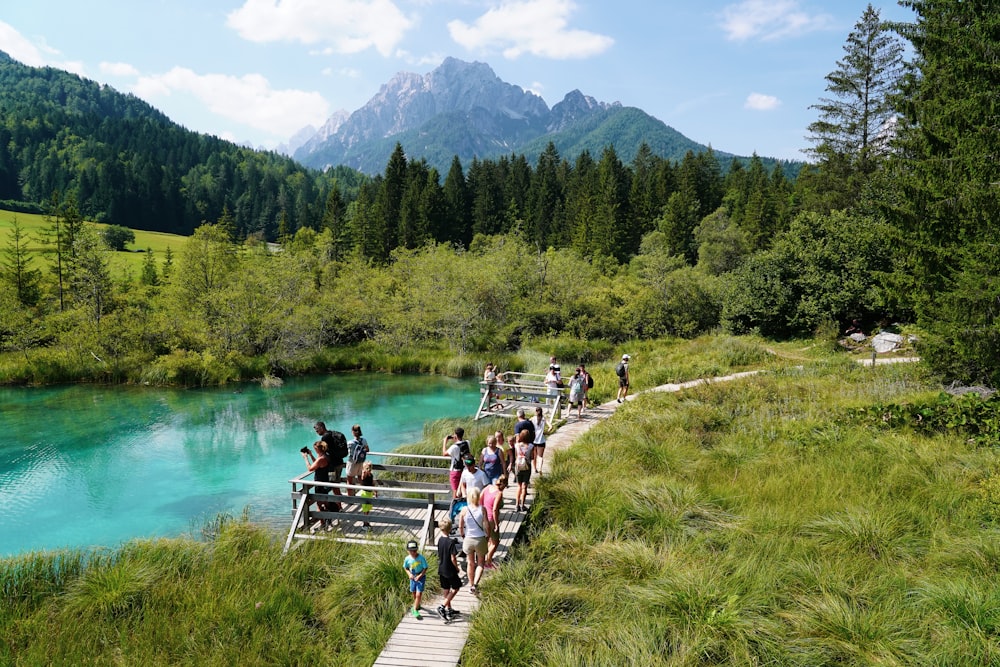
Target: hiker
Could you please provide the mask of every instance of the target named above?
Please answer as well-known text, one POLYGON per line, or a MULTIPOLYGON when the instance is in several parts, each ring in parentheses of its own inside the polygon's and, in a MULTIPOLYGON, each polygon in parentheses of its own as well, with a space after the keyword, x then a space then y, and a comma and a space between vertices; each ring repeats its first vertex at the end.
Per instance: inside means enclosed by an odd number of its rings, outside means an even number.
POLYGON ((532 450, 533 446, 529 437, 528 431, 524 430, 519 434, 515 447, 515 453, 514 457, 516 480, 518 484, 518 488, 516 498, 516 511, 520 512, 528 510, 525 504, 526 500, 527 488, 530 481, 532 458, 532 450))
MULTIPOLYGON (((308 447, 303 447, 300 451, 307 466, 307 470, 314 473, 314 482, 330 482, 330 460, 327 454, 327 443, 322 440, 318 440, 313 443, 315 456, 309 451, 308 447)), ((311 532, 315 532, 320 527, 325 528, 329 533, 333 528, 332 522, 326 518, 311 527, 311 532)), ((313 487, 313 493, 319 495, 325 495, 330 492, 330 488, 325 486, 313 487)), ((317 507, 319 511, 328 511, 328 503, 317 501, 317 507)))
POLYGON ((628 394, 630 384, 629 367, 630 355, 624 354, 620 362, 616 367, 616 374, 619 379, 619 386, 617 400, 618 403, 623 403, 628 394))
POLYGON ((524 408, 518 408, 516 413, 518 420, 514 427, 514 436, 517 438, 524 429, 530 431, 529 442, 533 442, 535 437, 535 431, 533 423, 528 419, 526 417, 524 408))
POLYGON ((494 482, 505 473, 507 467, 505 453, 498 443, 496 435, 490 435, 487 439, 487 443, 480 454, 479 461, 479 465, 486 474, 489 479, 494 482))
MULTIPOLYGON (((362 468, 370 448, 365 438, 363 437, 361 428, 359 424, 354 424, 352 427, 353 440, 348 444, 348 461, 346 471, 347 482, 352 485, 357 484, 362 472, 362 468)), ((348 495, 354 495, 354 490, 348 488, 348 495)))
POLYGON ((548 396, 553 398, 547 399, 551 402, 554 402, 554 398, 558 395, 559 389, 562 383, 559 371, 557 365, 550 365, 550 366, 545 376, 544 383, 547 389, 548 396))
MULTIPOLYGON (((318 420, 314 426, 314 430, 317 434, 327 445, 327 455, 330 460, 330 481, 338 484, 342 482, 341 472, 344 464, 344 458, 348 455, 346 438, 342 432, 328 430, 324 422, 318 420)), ((340 487, 333 487, 332 493, 338 496, 342 495, 340 487)), ((332 503, 333 511, 340 511, 341 507, 339 502, 332 503)))
POLYGON ((503 505, 503 493, 507 486, 507 479, 505 474, 499 478, 492 484, 483 490, 481 496, 481 503, 485 510, 493 528, 488 540, 488 546, 485 558, 484 569, 490 570, 495 569, 493 558, 498 548, 500 540, 499 522, 501 517, 500 512, 503 505))
POLYGON ((452 523, 449 517, 444 517, 438 521, 439 535, 437 544, 438 552, 438 571, 442 593, 444 598, 442 604, 438 606, 437 612, 447 623, 460 613, 452 608, 452 601, 459 591, 462 585, 460 570, 457 556, 460 551, 459 541, 451 537, 452 523))
POLYGON ((420 611, 422 595, 425 586, 426 572, 429 566, 427 561, 423 554, 418 553, 418 542, 410 540, 406 546, 408 554, 404 561, 403 566, 410 581, 409 589, 413 596, 413 605, 411 613, 416 619, 421 619, 420 611))
POLYGON ((449 482, 454 495, 458 498, 457 493, 461 479, 464 468, 463 460, 471 455, 470 445, 464 438, 464 429, 461 427, 456 427, 453 433, 445 436, 442 446, 442 456, 447 456, 451 458, 449 476, 449 482))
POLYGON ((491 533, 492 527, 485 510, 480 504, 481 494, 480 489, 472 487, 467 496, 467 505, 459 515, 459 532, 463 538, 463 552, 467 555, 468 578, 471 593, 478 594, 477 584, 482 575, 487 549, 487 537, 491 533))
POLYGON ((546 437, 545 432, 546 426, 546 422, 543 411, 541 407, 536 407, 535 416, 532 421, 535 431, 535 436, 533 441, 532 454, 533 464, 535 472, 540 474, 541 467, 546 445, 546 437))
POLYGON ((586 369, 585 364, 581 363, 580 368, 585 380, 583 396, 583 402, 582 409, 586 410, 589 402, 589 390, 594 387, 594 382, 593 378, 586 369))
POLYGON ((474 459, 470 457, 466 457, 463 461, 465 468, 461 475, 459 486, 455 494, 456 497, 467 497, 469 492, 472 488, 476 488, 480 490, 491 484, 491 480, 483 470, 478 468, 474 459))
POLYGON ((583 374, 581 367, 577 367, 574 374, 571 378, 569 384, 570 391, 569 396, 569 405, 570 409, 576 406, 578 419, 582 418, 583 405, 585 401, 586 382, 586 378, 583 374))

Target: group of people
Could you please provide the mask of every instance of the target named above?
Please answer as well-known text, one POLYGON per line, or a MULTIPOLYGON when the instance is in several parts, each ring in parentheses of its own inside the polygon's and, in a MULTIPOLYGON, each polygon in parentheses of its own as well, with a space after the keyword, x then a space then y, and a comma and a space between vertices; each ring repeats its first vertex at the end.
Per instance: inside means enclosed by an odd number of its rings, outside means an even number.
MULTIPOLYGON (((363 498, 378 497, 371 462, 366 459, 370 449, 359 424, 353 425, 351 430, 353 438, 350 442, 343 433, 327 429, 325 422, 317 421, 314 426, 314 430, 319 439, 312 444, 312 451, 306 446, 300 450, 309 472, 313 472, 315 482, 340 484, 346 477, 347 484, 364 487, 360 490, 350 488, 346 489, 348 497, 356 495, 363 498)), ((342 511, 341 501, 317 501, 318 511, 338 513, 342 511)), ((333 531, 339 520, 322 519, 311 527, 312 532, 319 530, 333 531)), ((331 494, 342 497, 341 489, 335 486, 319 486, 312 488, 312 494, 331 494)), ((368 518, 372 508, 371 503, 363 503, 361 509, 365 516, 363 523, 365 528, 371 528, 368 518)))

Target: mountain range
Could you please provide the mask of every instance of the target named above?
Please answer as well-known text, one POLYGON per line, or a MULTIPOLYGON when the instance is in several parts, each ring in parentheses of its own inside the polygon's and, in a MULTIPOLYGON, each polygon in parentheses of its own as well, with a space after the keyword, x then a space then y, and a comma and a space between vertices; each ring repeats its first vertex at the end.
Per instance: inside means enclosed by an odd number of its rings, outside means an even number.
MULTIPOLYGON (((456 155, 465 167, 473 160, 523 153, 532 163, 551 141, 562 156, 572 160, 586 149, 597 159, 606 146, 613 145, 620 158, 630 162, 644 141, 656 155, 679 161, 688 151, 701 152, 709 148, 690 139, 640 109, 597 100, 574 89, 550 109, 542 97, 500 79, 488 64, 448 58, 426 75, 404 72, 398 73, 363 106, 352 113, 338 111, 320 128, 304 128, 281 149, 304 165, 322 169, 342 164, 369 174, 381 173, 398 142, 410 158, 422 158, 445 174, 456 155)), ((732 155, 716 151, 721 159, 732 155)))

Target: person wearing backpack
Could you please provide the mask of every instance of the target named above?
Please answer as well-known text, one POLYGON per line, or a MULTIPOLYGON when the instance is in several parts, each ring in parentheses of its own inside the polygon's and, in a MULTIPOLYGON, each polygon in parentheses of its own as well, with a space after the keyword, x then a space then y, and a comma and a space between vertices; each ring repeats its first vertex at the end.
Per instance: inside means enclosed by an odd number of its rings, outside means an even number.
MULTIPOLYGON (((361 428, 359 424, 352 425, 353 440, 348 445, 348 461, 346 469, 346 476, 348 484, 357 484, 362 472, 363 465, 370 450, 366 439, 363 437, 361 428)), ((355 495, 354 490, 348 488, 348 495, 355 495)))
POLYGON ((585 380, 583 395, 583 403, 582 407, 585 411, 588 405, 589 397, 589 390, 593 389, 594 385, 594 381, 593 378, 586 369, 585 364, 581 363, 580 368, 585 380))
POLYGON ((516 511, 520 512, 528 510, 525 504, 528 485, 530 481, 533 452, 533 445, 528 430, 522 430, 518 435, 514 450, 514 466, 518 488, 516 496, 516 511))
POLYGON ((616 374, 619 380, 619 387, 617 399, 617 403, 622 403, 627 396, 630 384, 629 367, 630 355, 624 354, 620 362, 616 367, 616 374))
MULTIPOLYGON (((314 426, 314 430, 321 440, 327 444, 327 455, 330 460, 329 467, 329 474, 330 482, 342 483, 342 470, 344 466, 344 460, 348 454, 347 440, 342 432, 328 430, 324 422, 318 420, 314 426)), ((340 502, 330 503, 331 511, 340 512, 342 508, 340 502)), ((334 495, 341 496, 341 490, 337 487, 333 487, 332 491, 334 495)))
POLYGON ((464 428, 456 427, 453 434, 449 434, 444 438, 442 446, 442 456, 450 457, 449 482, 454 495, 456 495, 460 484, 462 474, 465 468, 464 461, 467 457, 472 459, 470 443, 464 439, 464 428))

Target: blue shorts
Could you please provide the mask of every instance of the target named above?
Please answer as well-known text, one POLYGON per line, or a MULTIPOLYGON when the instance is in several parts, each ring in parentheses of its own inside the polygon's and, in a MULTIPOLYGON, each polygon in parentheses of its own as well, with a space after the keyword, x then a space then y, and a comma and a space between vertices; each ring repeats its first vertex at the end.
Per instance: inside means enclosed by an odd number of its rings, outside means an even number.
POLYGON ((410 580, 410 592, 424 592, 426 578, 423 577, 415 580, 410 580))

